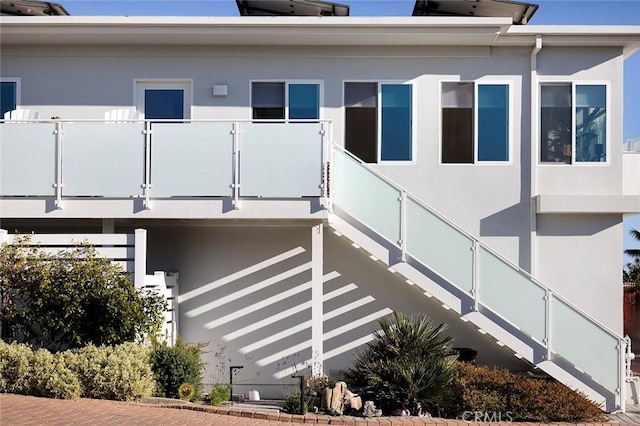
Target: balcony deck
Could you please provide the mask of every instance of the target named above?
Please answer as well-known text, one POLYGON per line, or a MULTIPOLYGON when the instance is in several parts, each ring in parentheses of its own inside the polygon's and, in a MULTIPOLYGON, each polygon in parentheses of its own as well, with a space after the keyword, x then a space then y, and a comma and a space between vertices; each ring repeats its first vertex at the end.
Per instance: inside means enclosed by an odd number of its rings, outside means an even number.
POLYGON ((326 186, 324 180, 331 122, 326 121, 306 122, 286 121, 268 122, 196 120, 167 122, 134 121, 116 122, 77 120, 7 122, 0 125, 0 211, 3 218, 33 217, 88 218, 95 217, 277 219, 323 218, 327 215, 323 205, 326 186))

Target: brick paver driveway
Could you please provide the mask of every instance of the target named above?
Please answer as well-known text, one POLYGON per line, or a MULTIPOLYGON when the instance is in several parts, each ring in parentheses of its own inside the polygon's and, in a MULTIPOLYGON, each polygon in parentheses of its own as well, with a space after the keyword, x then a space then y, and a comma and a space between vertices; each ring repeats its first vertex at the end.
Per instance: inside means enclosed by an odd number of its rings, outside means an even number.
POLYGON ((0 394, 0 425, 153 425, 222 425, 265 426, 291 424, 235 417, 203 412, 157 407, 150 404, 145 404, 100 400, 85 399, 73 400, 61 400, 9 394, 0 394))

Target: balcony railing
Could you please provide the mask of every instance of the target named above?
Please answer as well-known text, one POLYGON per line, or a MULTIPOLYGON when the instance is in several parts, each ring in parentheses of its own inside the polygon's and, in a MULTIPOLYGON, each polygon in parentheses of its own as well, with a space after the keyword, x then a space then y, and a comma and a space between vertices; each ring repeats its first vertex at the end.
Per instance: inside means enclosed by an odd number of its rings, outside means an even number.
POLYGON ((560 295, 427 206, 417 198, 338 146, 334 144, 332 167, 332 201, 334 205, 377 234, 398 249, 403 262, 412 259, 425 266, 473 300, 473 311, 490 312, 530 338, 545 350, 544 359, 549 360, 564 360, 609 392, 623 405, 625 399, 620 397, 625 381, 625 343, 622 338, 560 295))
POLYGON ((151 122, 147 121, 111 122, 91 120, 43 120, 0 124, 0 197, 55 197, 57 206, 61 209, 65 198, 80 197, 143 198, 148 209, 153 198, 183 197, 231 197, 236 205, 242 197, 281 199, 324 196, 324 172, 330 121, 223 121, 201 120, 151 122))

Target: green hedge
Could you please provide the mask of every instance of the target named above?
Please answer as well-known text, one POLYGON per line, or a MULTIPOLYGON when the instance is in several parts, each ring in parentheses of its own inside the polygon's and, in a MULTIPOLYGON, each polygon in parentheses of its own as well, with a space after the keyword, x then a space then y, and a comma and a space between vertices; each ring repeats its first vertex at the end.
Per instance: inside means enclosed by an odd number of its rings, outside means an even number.
POLYGON ((603 420, 603 413, 599 406, 587 398, 584 394, 574 391, 553 379, 530 377, 512 373, 504 369, 495 369, 463 363, 459 363, 454 381, 447 396, 439 406, 440 415, 450 418, 457 418, 473 422, 476 412, 482 417, 486 416, 495 418, 499 415, 502 421, 547 422, 598 422, 603 420), (512 383, 509 407, 507 405, 507 383, 512 383))
POLYGON ((150 349, 133 343, 127 343, 113 347, 96 347, 91 345, 80 349, 53 354, 45 349, 40 349, 34 352, 27 345, 14 343, 8 344, 0 340, 0 392, 4 392, 58 398, 72 399, 80 397, 121 400, 133 400, 152 395, 155 384, 150 365, 150 349))
POLYGON ((203 390, 203 380, 202 373, 204 366, 201 356, 203 349, 207 344, 199 343, 182 343, 179 338, 174 346, 169 346, 165 343, 159 344, 154 344, 151 354, 151 364, 154 376, 157 384, 155 392, 155 396, 173 398, 180 398, 178 392, 181 385, 185 383, 190 383, 194 390, 191 400, 199 399, 203 390))

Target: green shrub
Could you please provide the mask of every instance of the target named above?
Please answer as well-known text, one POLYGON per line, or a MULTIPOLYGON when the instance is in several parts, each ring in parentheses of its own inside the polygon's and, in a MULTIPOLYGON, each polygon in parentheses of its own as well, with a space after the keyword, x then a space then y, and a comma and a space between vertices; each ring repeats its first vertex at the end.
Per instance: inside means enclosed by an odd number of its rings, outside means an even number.
POLYGON ((92 345, 79 349, 52 354, 48 350, 40 349, 34 352, 27 345, 14 343, 8 344, 0 340, 0 392, 5 392, 59 398, 72 398, 83 397, 101 399, 132 400, 151 395, 155 386, 150 363, 150 349, 144 346, 128 343, 113 347, 96 347, 92 345))
POLYGON ((365 350, 356 354, 353 367, 345 372, 345 382, 358 393, 375 395, 377 405, 387 413, 404 405, 415 415, 418 410, 418 404, 424 407, 439 401, 445 390, 454 377, 457 355, 452 355, 451 344, 452 339, 444 334, 445 324, 435 326, 429 318, 423 315, 408 316, 395 311, 390 319, 383 318, 377 321, 381 329, 374 334, 374 340, 368 344, 365 350))
POLYGON ((90 345, 73 352, 67 352, 66 356, 73 358, 72 368, 79 378, 83 390, 82 396, 87 398, 121 400, 127 401, 139 399, 143 397, 152 395, 155 386, 150 361, 150 348, 132 343, 125 343, 114 347, 106 346, 98 347, 90 345))
POLYGON ((287 413, 296 414, 303 414, 307 414, 309 405, 309 401, 303 399, 303 409, 302 413, 300 413, 300 394, 290 394, 286 396, 283 408, 287 413))
POLYGON ((449 389, 448 397, 440 406, 440 415, 449 418, 460 418, 467 412, 502 413, 503 420, 508 416, 509 420, 531 422, 597 422, 602 420, 603 415, 601 409, 583 394, 572 390, 553 379, 529 377, 512 373, 504 369, 492 369, 459 362, 455 379, 449 389), (507 406, 507 383, 511 383, 510 407, 507 406))
POLYGON ((98 345, 114 345, 130 341, 141 340, 147 335, 156 333, 164 318, 167 303, 161 295, 147 291, 137 291, 122 267, 99 255, 95 248, 83 244, 52 256, 39 248, 28 246, 28 237, 19 237, 13 245, 0 245, 0 298, 3 302, 0 308, 1 338, 48 349, 55 352, 71 348, 79 348, 91 343, 98 345))
POLYGON ((230 392, 231 390, 229 385, 222 385, 214 385, 210 394, 209 399, 211 405, 215 406, 219 406, 226 402, 230 400, 230 392))
POLYGON ((78 378, 70 368, 66 365, 64 356, 60 353, 54 354, 45 349, 40 349, 32 353, 31 364, 31 373, 29 391, 30 395, 45 397, 67 399, 75 399, 80 397, 81 391, 81 387, 78 378))
POLYGON ((156 387, 155 394, 160 397, 179 398, 178 389, 184 383, 190 383, 195 390, 192 400, 199 398, 203 389, 203 377, 202 373, 204 366, 201 356, 203 349, 206 345, 201 343, 196 344, 190 343, 184 344, 179 339, 172 348, 165 343, 159 344, 154 344, 151 354, 151 366, 156 382, 156 387))
POLYGON ((5 393, 28 394, 30 383, 30 364, 32 355, 32 351, 27 345, 15 343, 8 344, 0 339, 0 393, 5 393))

